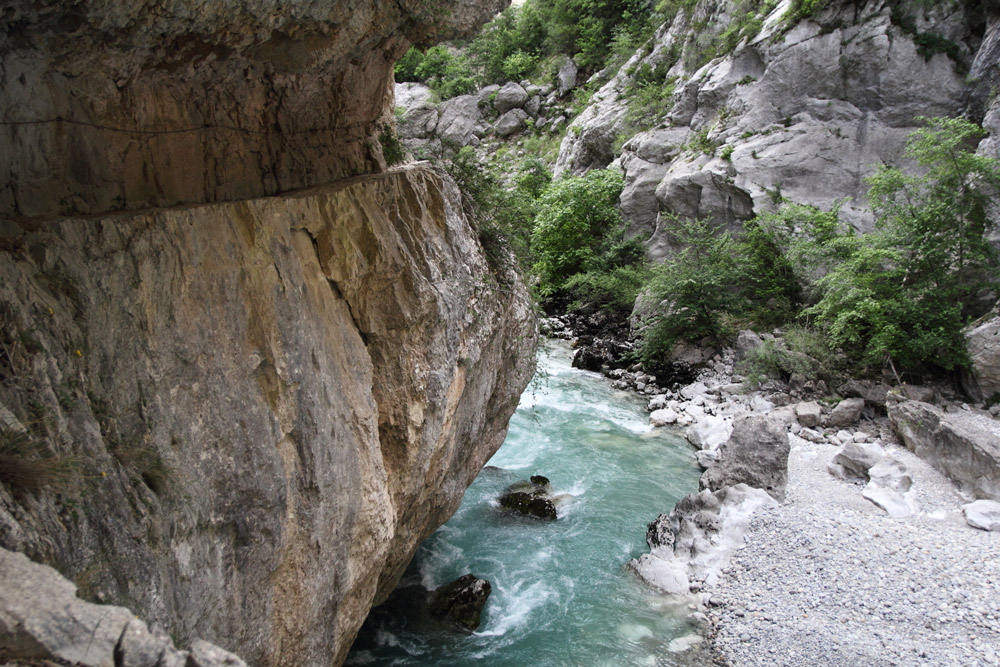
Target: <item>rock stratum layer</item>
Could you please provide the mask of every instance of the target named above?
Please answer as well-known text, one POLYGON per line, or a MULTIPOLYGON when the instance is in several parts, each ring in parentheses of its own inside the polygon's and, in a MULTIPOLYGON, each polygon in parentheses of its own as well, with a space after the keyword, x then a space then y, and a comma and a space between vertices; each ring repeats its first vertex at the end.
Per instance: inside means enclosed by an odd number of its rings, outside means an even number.
POLYGON ((0 222, 0 455, 19 464, 28 477, 0 485, 0 544, 51 565, 72 579, 86 599, 118 603, 169 630, 180 646, 199 636, 258 665, 339 665, 372 604, 388 595, 418 544, 455 511, 468 484, 501 443, 520 393, 530 378, 536 336, 529 299, 513 276, 494 276, 464 213, 454 182, 424 163, 384 173, 359 177, 290 195, 101 217, 0 222))
POLYGON ((83 2, 11 0, 0 11, 0 185, 0 216, 42 216, 52 214, 94 214, 113 210, 244 199, 328 183, 343 177, 379 170, 384 166, 379 135, 392 117, 392 64, 410 45, 469 33, 506 4, 503 0, 465 0, 443 3, 420 0, 289 0, 154 0, 83 2))

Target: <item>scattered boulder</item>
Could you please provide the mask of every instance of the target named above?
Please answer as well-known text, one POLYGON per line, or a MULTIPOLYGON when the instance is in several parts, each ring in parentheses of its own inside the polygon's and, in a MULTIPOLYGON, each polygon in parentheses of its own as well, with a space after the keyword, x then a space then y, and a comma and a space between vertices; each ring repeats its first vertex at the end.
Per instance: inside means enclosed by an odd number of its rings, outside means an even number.
POLYGON ((763 344, 762 338, 756 333, 750 330, 741 330, 737 337, 735 347, 735 357, 737 361, 741 361, 745 359, 751 351, 755 350, 763 344))
POLYGON ((557 519, 556 505, 550 494, 550 486, 549 481, 546 477, 536 475, 528 482, 517 482, 506 489, 499 499, 499 504, 504 510, 539 519, 552 520, 557 519))
POLYGON ((860 398, 873 407, 883 411, 885 410, 886 402, 886 397, 891 388, 887 385, 883 383, 878 383, 866 380, 850 379, 838 388, 838 391, 842 396, 850 398, 860 398))
POLYGON ((462 95, 447 100, 440 105, 440 117, 435 132, 438 137, 446 143, 458 146, 465 146, 476 142, 475 131, 481 117, 479 109, 477 95, 462 95))
POLYGON ((703 474, 700 481, 700 488, 716 491, 728 486, 742 484, 764 490, 777 500, 783 500, 787 484, 789 445, 788 434, 784 428, 765 417, 749 416, 736 420, 732 430, 732 434, 720 450, 718 462, 703 474))
POLYGON ((971 368, 974 381, 973 388, 978 389, 981 399, 988 399, 1000 392, 1000 316, 994 316, 966 332, 965 337, 971 363, 971 368))
POLYGON ((989 500, 977 500, 962 507, 963 513, 968 524, 975 528, 987 531, 1000 531, 1000 502, 989 500))
POLYGON ((523 108, 531 117, 537 117, 541 107, 541 98, 537 95, 535 95, 526 102, 523 108))
POLYGON ((820 425, 822 410, 821 406, 815 401, 797 403, 795 407, 795 413, 799 424, 805 427, 813 428, 820 425))
POLYGON ((931 404, 915 401, 900 401, 889 396, 888 415, 894 429, 906 447, 962 486, 963 490, 981 499, 1000 500, 1000 422, 987 416, 965 411, 948 414, 931 404))
POLYGON ((848 398, 843 400, 827 415, 826 422, 826 426, 831 427, 836 427, 847 426, 856 423, 861 417, 865 402, 863 398, 848 398))
POLYGON ((558 69, 557 80, 558 84, 557 93, 560 98, 576 86, 578 69, 574 61, 570 58, 566 58, 565 63, 558 69))
POLYGON ((501 137, 505 137, 525 129, 529 116, 523 109, 512 109, 501 116, 497 121, 494 127, 496 134, 501 137))
POLYGON ((869 480, 869 470, 885 457, 885 453, 881 446, 875 443, 857 443, 852 440, 841 447, 832 459, 831 472, 836 476, 842 478, 849 476, 869 480))
POLYGON ((127 608, 84 602, 76 597, 76 586, 50 567, 32 562, 25 555, 0 548, 0 614, 0 645, 5 657, 91 667, 119 666, 126 667, 247 667, 240 658, 208 642, 195 639, 189 652, 176 649, 168 636, 161 631, 152 631, 127 608))
POLYGON ((721 416, 706 415, 686 429, 685 436, 692 444, 703 450, 716 450, 729 439, 732 429, 732 423, 721 416))
POLYGON ((895 518, 901 518, 913 515, 918 510, 912 494, 904 494, 889 488, 869 483, 862 491, 862 496, 895 518))
POLYGON ((433 591, 428 602, 428 613, 434 618, 460 630, 473 632, 479 628, 482 610, 491 592, 491 585, 489 581, 478 578, 472 574, 467 574, 454 581, 433 591))
POLYGON ((496 109, 500 114, 504 114, 513 109, 523 107, 530 98, 524 88, 517 83, 509 82, 497 91, 496 95, 493 102, 496 109))

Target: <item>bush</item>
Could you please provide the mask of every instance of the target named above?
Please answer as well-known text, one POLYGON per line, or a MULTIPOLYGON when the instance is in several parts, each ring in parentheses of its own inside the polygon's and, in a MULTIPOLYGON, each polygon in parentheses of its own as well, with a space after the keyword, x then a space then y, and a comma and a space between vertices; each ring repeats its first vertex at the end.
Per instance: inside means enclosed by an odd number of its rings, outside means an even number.
POLYGON ((422 63, 424 56, 422 52, 415 47, 411 46, 408 50, 396 63, 394 69, 396 83, 413 82, 419 82, 423 80, 416 72, 422 63))
POLYGON ((541 195, 531 240, 533 255, 535 259, 534 270, 539 280, 539 290, 542 296, 549 296, 562 289, 571 275, 588 271, 588 265, 600 252, 606 236, 621 226, 621 219, 617 207, 618 198, 623 188, 622 174, 618 170, 607 169, 592 171, 581 177, 567 177, 553 182, 541 195))

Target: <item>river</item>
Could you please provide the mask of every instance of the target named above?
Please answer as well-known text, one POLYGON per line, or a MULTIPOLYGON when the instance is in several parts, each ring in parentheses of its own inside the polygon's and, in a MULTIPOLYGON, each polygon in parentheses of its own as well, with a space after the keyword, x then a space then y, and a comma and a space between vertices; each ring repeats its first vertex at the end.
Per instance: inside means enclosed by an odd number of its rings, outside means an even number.
POLYGON ((675 664, 669 641, 691 632, 681 610, 647 587, 622 566, 645 550, 645 525, 696 488, 700 472, 690 446, 674 432, 650 429, 642 398, 612 389, 600 375, 571 368, 569 348, 559 343, 547 343, 540 353, 538 377, 523 394, 504 443, 466 493, 457 513, 420 547, 400 585, 420 584, 431 590, 470 572, 493 584, 479 631, 471 635, 447 631, 418 621, 406 613, 406 600, 373 609, 346 663, 353 666, 419 665, 460 667, 475 663, 495 667, 589 667, 675 664), (547 522, 505 515, 495 501, 506 486, 535 474, 550 478, 554 494, 565 493, 572 497, 559 506, 559 520, 547 522))

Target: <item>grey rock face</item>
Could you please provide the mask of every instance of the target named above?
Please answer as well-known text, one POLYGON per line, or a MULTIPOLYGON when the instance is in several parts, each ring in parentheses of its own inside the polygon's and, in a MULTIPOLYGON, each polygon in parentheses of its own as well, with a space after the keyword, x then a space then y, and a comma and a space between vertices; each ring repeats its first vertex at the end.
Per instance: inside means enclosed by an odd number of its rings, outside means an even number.
POLYGON ((466 487, 501 443, 521 391, 531 377, 535 333, 529 298, 514 275, 503 275, 500 293, 453 182, 424 163, 383 174, 361 177, 290 196, 96 219, 2 225, 0 237, 0 303, 4 303, 4 333, 30 331, 38 346, 14 356, 20 382, 0 382, 0 404, 29 426, 29 402, 40 401, 50 419, 44 442, 57 455, 74 457, 85 493, 69 508, 53 489, 23 496, 0 484, 0 544, 52 564, 86 584, 91 597, 127 601, 135 612, 184 641, 201 636, 259 665, 327 665, 340 662, 370 607, 391 592, 417 545, 454 512, 466 487), (38 303, 46 303, 43 321, 34 313, 38 303), (218 602, 241 599, 239 610, 218 602))
POLYGON ((978 498, 1000 500, 1000 424, 994 419, 970 413, 946 413, 932 405, 915 401, 890 400, 888 407, 889 417, 897 434, 909 449, 928 462, 978 498))
POLYGON ((1000 317, 994 317, 966 332, 965 338, 974 374, 978 388, 983 398, 987 399, 1000 392, 1000 317))
POLYGON ((499 89, 494 100, 494 106, 499 113, 503 114, 515 108, 522 108, 529 99, 527 92, 518 84, 513 82, 509 82, 499 89))
POLYGON ((474 140, 476 128, 481 119, 477 95, 462 95, 447 100, 440 105, 440 117, 435 130, 435 135, 445 143, 460 147, 470 145, 474 140))
POLYGON ((8 44, 0 79, 0 106, 18 111, 3 120, 12 121, 0 171, 0 216, 73 215, 181 204, 239 200, 328 183, 347 176, 386 168, 376 147, 391 99, 393 63, 412 43, 469 34, 506 4, 501 0, 465 0, 449 4, 447 13, 422 0, 279 2, 275 0, 250 0, 246 2, 113 1, 72 6, 57 0, 15 0, 4 7, 25 38, 8 44))
POLYGON ((162 667, 176 664, 192 667, 247 667, 240 658, 207 642, 195 640, 189 652, 176 649, 170 639, 150 632, 145 624, 125 608, 84 602, 76 597, 76 586, 50 567, 32 562, 23 555, 0 548, 0 577, 5 582, 0 591, 0 649, 10 658, 33 660, 62 660, 89 667, 162 667))
POLYGON ((811 428, 819 425, 821 420, 822 410, 821 406, 814 401, 798 403, 795 407, 795 411, 798 422, 803 426, 811 428))
POLYGON ((751 416, 737 419, 734 424, 731 436, 721 449, 718 461, 703 474, 700 481, 701 488, 716 491, 724 487, 745 484, 750 487, 762 489, 778 500, 783 499, 787 484, 789 444, 788 435, 784 428, 764 417, 751 416))
POLYGON ((564 95, 576 86, 578 69, 575 63, 571 58, 567 58, 558 71, 557 78, 558 84, 557 93, 560 97, 564 95))
POLYGON ((528 115, 523 109, 512 109, 504 114, 496 121, 495 130, 498 136, 506 137, 525 129, 528 115))

